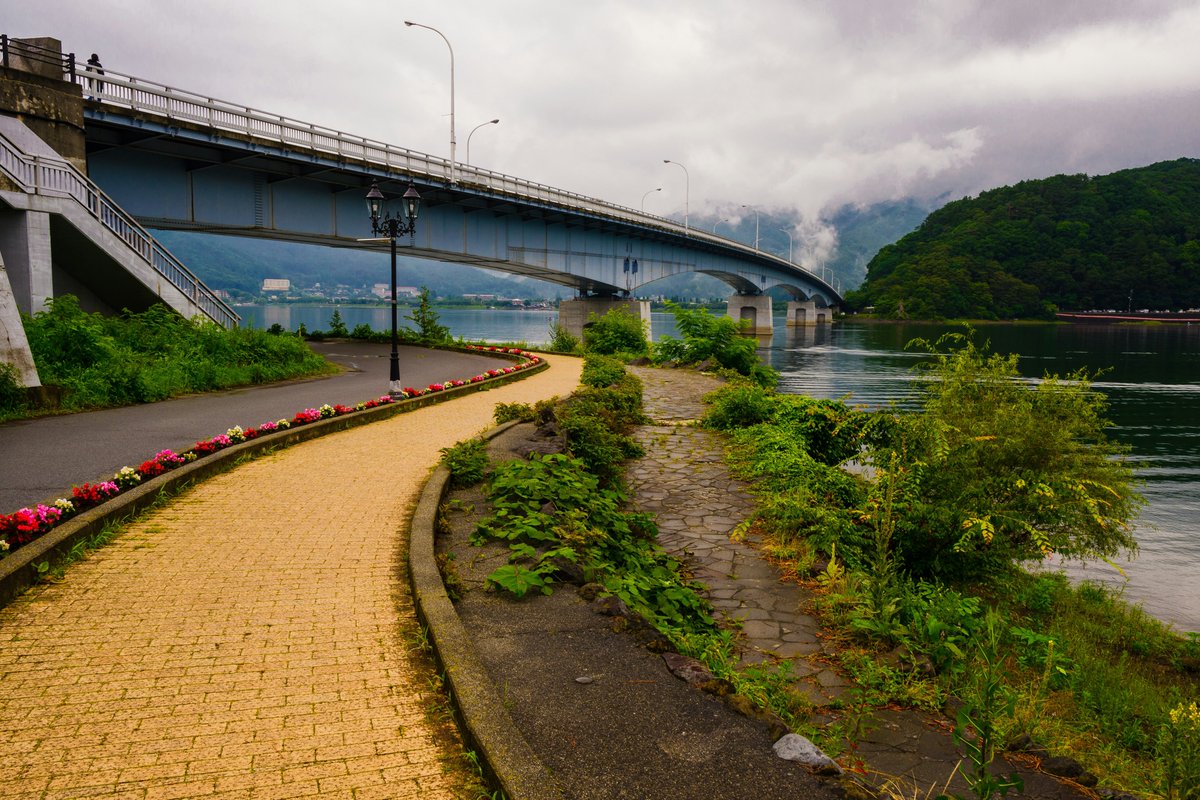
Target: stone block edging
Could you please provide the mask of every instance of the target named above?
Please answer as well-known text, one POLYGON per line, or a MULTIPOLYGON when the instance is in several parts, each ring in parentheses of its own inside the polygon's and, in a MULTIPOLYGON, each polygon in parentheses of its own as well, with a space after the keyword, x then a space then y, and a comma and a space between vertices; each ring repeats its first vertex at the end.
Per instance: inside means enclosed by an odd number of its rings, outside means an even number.
POLYGON ((242 457, 251 457, 268 450, 287 447, 322 436, 382 420, 460 396, 497 387, 548 368, 548 362, 543 359, 533 366, 476 383, 470 383, 372 408, 260 435, 253 439, 228 447, 145 481, 96 507, 80 513, 0 560, 0 608, 6 606, 41 579, 38 565, 48 564, 51 569, 67 560, 72 549, 79 543, 97 534, 113 521, 134 515, 155 503, 161 493, 177 490, 192 482, 203 480, 233 467, 242 457))
MULTIPOLYGON (((435 659, 442 670, 464 738, 480 757, 480 765, 509 800, 554 800, 563 796, 549 772, 520 732, 506 709, 445 589, 435 556, 434 544, 438 511, 447 489, 450 475, 445 466, 438 465, 422 490, 411 521, 408 560, 409 575, 418 618, 426 628, 435 659)), ((483 438, 490 439, 519 423, 515 420, 489 430, 483 438)))

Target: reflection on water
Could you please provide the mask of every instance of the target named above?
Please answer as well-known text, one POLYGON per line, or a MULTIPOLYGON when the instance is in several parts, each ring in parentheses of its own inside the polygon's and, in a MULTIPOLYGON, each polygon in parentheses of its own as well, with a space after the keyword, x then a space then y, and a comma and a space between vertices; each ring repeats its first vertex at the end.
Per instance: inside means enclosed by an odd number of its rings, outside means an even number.
MULTIPOLYGON (((1019 364, 1024 376, 1035 380, 1048 372, 1063 375, 1081 368, 1104 371, 1093 384, 1108 397, 1114 437, 1129 445, 1142 466, 1139 472, 1148 503, 1136 525, 1142 552, 1133 562, 1120 564, 1129 580, 1108 564, 1067 565, 1068 573, 1124 587, 1128 598, 1142 603, 1149 612, 1186 630, 1200 630, 1200 536, 1196 536, 1200 507, 1200 326, 1001 325, 981 327, 978 334, 1001 353, 1021 353, 1019 364)), ((932 339, 953 329, 937 324, 840 324, 787 330, 777 316, 774 336, 760 341, 762 357, 781 372, 780 391, 843 399, 870 407, 914 405, 912 366, 923 356, 904 349, 913 337, 932 339)), ((522 341, 533 347, 548 342, 555 311, 437 309, 441 320, 455 336, 484 341, 522 341)), ((249 326, 266 327, 276 323, 292 331, 302 322, 309 330, 328 328, 333 306, 265 306, 238 308, 249 326)), ((389 307, 342 306, 339 311, 348 328, 365 322, 380 331, 390 328, 389 307)), ((671 315, 657 313, 652 316, 653 338, 676 333, 671 315)))

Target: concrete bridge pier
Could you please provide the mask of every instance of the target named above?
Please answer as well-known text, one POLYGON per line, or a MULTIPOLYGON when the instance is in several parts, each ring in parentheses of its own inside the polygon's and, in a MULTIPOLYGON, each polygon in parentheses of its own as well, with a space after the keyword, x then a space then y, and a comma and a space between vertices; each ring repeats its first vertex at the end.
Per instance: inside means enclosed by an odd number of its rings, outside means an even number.
POLYGON ((641 320, 647 336, 649 339, 651 315, 649 301, 628 298, 606 297, 583 297, 560 301, 558 322, 566 331, 574 336, 582 338, 584 329, 593 314, 599 317, 616 308, 624 308, 641 320))
POLYGON ((31 315, 44 309, 45 301, 54 296, 53 284, 50 215, 46 212, 30 210, 0 210, 0 257, 8 274, 8 282, 17 307, 20 311, 31 315))
POLYGON ((832 307, 817 307, 815 301, 789 301, 787 309, 786 322, 787 327, 802 327, 806 326, 832 323, 836 309, 832 307))
POLYGON ((26 387, 40 387, 41 383, 23 326, 18 306, 10 284, 9 274, 0 250, 0 362, 12 365, 16 371, 16 378, 20 385, 26 387))
POLYGON ((766 294, 733 294, 727 300, 727 315, 735 320, 746 320, 749 324, 746 333, 758 336, 771 335, 773 331, 772 308, 772 298, 766 294))

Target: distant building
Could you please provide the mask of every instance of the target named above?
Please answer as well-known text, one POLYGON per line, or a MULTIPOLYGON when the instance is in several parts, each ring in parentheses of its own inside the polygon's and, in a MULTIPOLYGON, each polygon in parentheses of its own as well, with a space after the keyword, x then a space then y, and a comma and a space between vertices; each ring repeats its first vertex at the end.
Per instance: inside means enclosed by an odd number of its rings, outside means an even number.
POLYGON ((465 293, 461 296, 466 300, 480 302, 488 302, 496 300, 497 296, 493 294, 465 293))
POLYGON ((420 290, 418 287, 410 286, 397 286, 397 297, 403 296, 416 297, 420 295, 420 290))
POLYGON ((377 283, 372 287, 371 292, 374 295, 380 298, 386 299, 390 297, 391 292, 389 284, 381 283, 377 283))
POLYGON ((290 279, 263 279, 262 292, 286 292, 290 291, 290 279))

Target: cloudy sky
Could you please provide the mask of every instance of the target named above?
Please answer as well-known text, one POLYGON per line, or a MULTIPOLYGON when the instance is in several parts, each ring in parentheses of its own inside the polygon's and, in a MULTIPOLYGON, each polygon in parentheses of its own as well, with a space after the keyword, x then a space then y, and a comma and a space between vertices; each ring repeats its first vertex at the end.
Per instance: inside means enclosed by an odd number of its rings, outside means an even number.
POLYGON ((1101 173, 1200 153, 1200 3, 1190 0, 413 0, 262 1, 62 0, 40 3, 5 0, 0 28, 11 36, 54 36, 82 59, 97 51, 107 69, 444 157, 449 156, 450 60, 446 43, 432 31, 402 25, 406 18, 439 29, 454 46, 458 158, 465 161, 469 133, 477 124, 499 117, 471 138, 470 160, 476 165, 626 205, 666 215, 683 213, 686 174, 667 158, 687 167, 691 215, 736 216, 743 204, 813 219, 826 207, 904 197, 961 196, 1003 184, 1065 172, 1101 173))

